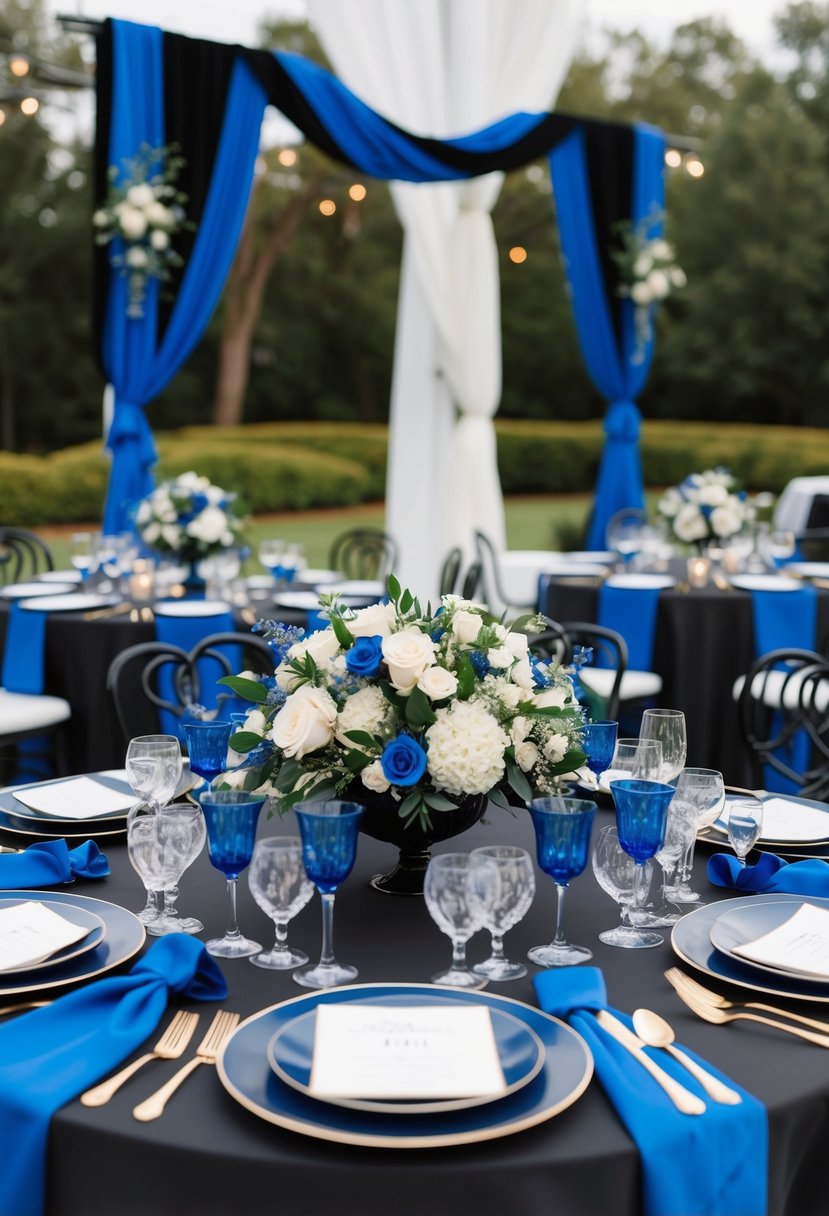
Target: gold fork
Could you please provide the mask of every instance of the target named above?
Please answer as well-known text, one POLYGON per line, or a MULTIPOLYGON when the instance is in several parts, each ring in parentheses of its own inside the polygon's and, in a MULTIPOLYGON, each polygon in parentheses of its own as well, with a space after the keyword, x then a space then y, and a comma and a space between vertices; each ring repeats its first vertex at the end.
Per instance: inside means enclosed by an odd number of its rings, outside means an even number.
POLYGON ((786 1018, 829 1035, 829 1023, 787 1010, 759 1002, 733 1002, 706 988, 677 968, 672 968, 664 973, 669 982, 679 992, 683 989, 700 1000, 722 1010, 738 1010, 743 1009, 758 1010, 786 1018))
POLYGON ((105 1105, 125 1082, 149 1061, 156 1059, 177 1059, 183 1054, 193 1035, 199 1020, 199 1014, 179 1010, 152 1050, 127 1066, 105 1081, 81 1094, 80 1102, 87 1107, 97 1107, 105 1105))
POLYGON ((186 1078, 201 1064, 215 1064, 222 1047, 239 1022, 240 1014, 220 1010, 216 1014, 206 1034, 198 1047, 196 1056, 181 1068, 170 1080, 144 1101, 133 1109, 133 1116, 140 1121, 150 1121, 160 1117, 169 1099, 186 1078))
POLYGON ((675 986, 675 990, 682 1001, 701 1019, 713 1024, 722 1025, 738 1020, 750 1020, 783 1031, 825 1048, 829 1048, 829 1035, 820 1034, 749 1012, 733 1012, 720 1009, 706 1001, 703 1001, 684 987, 680 988, 675 986))

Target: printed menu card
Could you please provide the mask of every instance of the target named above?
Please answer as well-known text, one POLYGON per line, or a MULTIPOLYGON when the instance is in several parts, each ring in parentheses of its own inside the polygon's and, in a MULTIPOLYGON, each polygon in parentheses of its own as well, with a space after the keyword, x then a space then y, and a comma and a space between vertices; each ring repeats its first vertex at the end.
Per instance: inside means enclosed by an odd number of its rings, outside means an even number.
POLYGON ((89 926, 79 926, 68 921, 44 905, 33 901, 25 901, 0 910, 0 972, 18 968, 43 961, 56 952, 86 937, 90 931, 89 926))
POLYGON ((829 979, 829 911, 806 902, 799 906, 792 916, 766 934, 752 941, 733 947, 735 953, 761 964, 813 977, 829 979))

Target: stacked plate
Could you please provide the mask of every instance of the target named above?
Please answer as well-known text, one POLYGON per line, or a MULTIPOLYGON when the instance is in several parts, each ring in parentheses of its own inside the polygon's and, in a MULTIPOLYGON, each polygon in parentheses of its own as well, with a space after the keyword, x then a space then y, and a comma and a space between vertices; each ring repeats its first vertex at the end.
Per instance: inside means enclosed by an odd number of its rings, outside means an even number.
POLYGON ((244 1022, 227 1043, 217 1069, 223 1085, 238 1102, 264 1120, 315 1138, 383 1148, 429 1148, 475 1142, 509 1135, 548 1120, 575 1102, 588 1085, 594 1067, 588 1047, 577 1033, 558 1019, 511 999, 486 993, 443 990, 430 985, 358 985, 308 994, 266 1009, 244 1022), (445 1009, 474 1005, 489 1010, 504 1082, 496 1094, 442 1099, 373 1099, 369 1097, 321 1097, 313 1093, 311 1077, 317 1009, 322 1003, 366 1007, 366 1014, 415 1007, 445 1009))
MULTIPOLYGON (((829 804, 817 801, 786 795, 768 793, 760 796, 764 807, 762 831, 755 847, 761 851, 774 852, 790 858, 823 857, 829 858, 829 804)), ((727 843, 727 800, 725 813, 711 827, 700 833, 700 840, 722 846, 727 843)))
POLYGON ((121 964, 138 952, 145 941, 145 930, 137 917, 127 910, 101 900, 62 892, 15 891, 0 893, 0 910, 24 903, 38 903, 86 932, 81 939, 39 962, 0 971, 0 997, 15 998, 35 992, 62 987, 95 977, 121 964))

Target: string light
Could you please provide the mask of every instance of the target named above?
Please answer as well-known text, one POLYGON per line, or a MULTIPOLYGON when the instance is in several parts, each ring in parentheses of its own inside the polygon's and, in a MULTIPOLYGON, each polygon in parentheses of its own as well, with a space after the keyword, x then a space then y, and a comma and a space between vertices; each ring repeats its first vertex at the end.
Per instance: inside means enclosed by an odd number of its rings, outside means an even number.
POLYGON ((278 160, 280 164, 286 167, 290 167, 296 164, 298 158, 295 150, 289 148, 285 148, 280 151, 278 155, 278 160))
POLYGON ((332 216, 336 210, 336 205, 334 201, 330 199, 322 199, 319 204, 319 210, 324 217, 332 216))
POLYGON ((23 114, 30 116, 36 114, 39 108, 39 101, 33 97, 25 97, 20 103, 20 108, 23 114))
POLYGON ((685 163, 685 170, 692 178, 701 178, 705 172, 703 163, 698 157, 693 155, 686 158, 685 163))
POLYGON ((682 163, 682 156, 678 149, 668 148, 665 154, 665 162, 668 167, 674 169, 679 168, 682 163))
POLYGON ((30 67, 29 61, 24 56, 16 55, 9 59, 8 64, 9 69, 14 76, 19 77, 24 77, 29 73, 30 67))
POLYGON ((2 126, 5 121, 6 117, 5 111, 0 107, 0 126, 2 126))
POLYGON ((527 259, 527 250, 521 246, 515 246, 510 249, 508 255, 510 260, 515 264, 523 264, 527 259))
POLYGON ((367 192, 366 187, 359 183, 355 183, 349 188, 348 192, 349 198, 356 202, 361 202, 366 198, 367 192))

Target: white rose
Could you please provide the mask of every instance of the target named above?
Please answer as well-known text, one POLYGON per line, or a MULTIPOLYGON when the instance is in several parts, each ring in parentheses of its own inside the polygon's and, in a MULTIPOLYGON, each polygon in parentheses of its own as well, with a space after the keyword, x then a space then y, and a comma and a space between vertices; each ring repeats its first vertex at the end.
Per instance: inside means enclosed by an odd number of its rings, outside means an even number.
POLYGON ((487 652, 487 660, 491 668, 498 670, 502 670, 510 666, 514 661, 514 657, 511 651, 505 646, 490 648, 487 652))
POLYGON ((461 644, 473 644, 476 639, 483 623, 481 616, 475 613, 464 610, 460 610, 455 613, 452 619, 452 635, 461 644))
POLYGON ((333 630, 329 627, 311 634, 306 638, 292 645, 287 652, 287 658, 292 659, 310 654, 317 666, 324 667, 328 661, 336 656, 340 647, 333 630))
POLYGON ((540 708, 553 707, 560 708, 564 708, 569 693, 564 688, 556 687, 552 687, 543 689, 534 696, 534 704, 540 708))
POLYGON ((173 550, 179 546, 181 539, 181 530, 177 525, 171 524, 164 524, 161 528, 161 534, 164 540, 173 550))
POLYGON ((645 307, 650 305, 653 301, 653 294, 649 286, 647 281, 635 283, 631 289, 631 296, 633 303, 640 307, 645 307))
POLYGON ((439 701, 455 695, 458 686, 457 677, 452 673, 437 664, 426 669, 418 678, 416 682, 418 687, 425 693, 430 700, 439 701))
POLYGON ((93 213, 93 226, 101 228, 108 226, 109 222, 109 217, 106 210, 100 209, 93 213))
POLYGON ((719 537, 729 537, 740 531, 742 527, 742 519, 739 513, 726 504, 725 506, 714 508, 710 517, 710 524, 715 534, 719 537))
POLYGON ((521 688, 527 691, 531 690, 533 686, 533 679, 532 670, 528 658, 524 658, 515 663, 510 670, 510 677, 515 684, 521 688))
POLYGON ((634 275, 639 279, 645 279, 649 274, 653 268, 653 259, 650 254, 646 252, 642 252, 637 257, 634 263, 633 270, 634 275))
POLYGON ((169 245, 169 238, 167 233, 160 230, 154 230, 150 236, 150 244, 154 250, 160 252, 165 250, 169 245))
POLYGON ((393 686, 400 692, 409 693, 424 671, 434 664, 436 645, 429 636, 414 628, 406 628, 383 640, 382 650, 393 686))
POLYGON ((654 259, 663 260, 663 261, 672 259, 674 255, 673 247, 664 239, 658 238, 651 242, 650 247, 650 251, 654 259))
POLYGON ((161 534, 161 529, 158 523, 152 522, 147 525, 143 530, 143 538, 146 543, 151 546, 158 540, 161 534))
POLYGON ((530 741, 525 741, 515 746, 515 759, 522 771, 527 772, 535 765, 539 758, 539 751, 535 744, 530 741))
POLYGON ((699 503, 713 507, 721 506, 725 504, 729 496, 726 487, 720 483, 713 483, 702 486, 699 490, 696 498, 699 503))
POLYGON ((670 291, 670 282, 665 272, 661 270, 655 269, 648 276, 646 282, 654 298, 659 299, 663 299, 669 295, 670 291))
POLYGON ((497 681, 497 695, 502 704, 508 708, 514 709, 523 698, 523 691, 519 686, 501 679, 497 681))
POLYGON ((146 267, 148 263, 148 257, 146 252, 142 247, 137 246, 127 250, 125 257, 126 264, 133 269, 142 269, 146 267))
POLYGON ((168 228, 172 226, 173 218, 171 213, 168 208, 158 201, 154 201, 143 209, 147 222, 157 228, 168 228))
POLYGON ((143 212, 132 207, 126 207, 119 213, 119 223, 124 236, 130 241, 140 240, 147 231, 147 222, 143 212))
POLYGON ((232 772, 226 772, 216 781, 216 785, 220 785, 228 787, 231 789, 242 789, 247 775, 247 770, 242 769, 238 769, 232 772))
POLYGON ((248 714, 242 729, 248 731, 264 736, 268 728, 267 720, 264 713, 259 709, 252 709, 248 714))
POLYGON ((214 506, 206 506, 187 526, 188 535, 204 541, 209 544, 216 544, 226 529, 226 517, 223 511, 214 506))
POLYGON ((565 756, 569 747, 569 743, 567 737, 561 734, 554 733, 550 736, 545 743, 543 749, 545 758, 552 764, 558 764, 565 756))
POLYGON ((708 534, 708 529, 705 519, 694 504, 686 503, 679 511, 674 519, 674 530, 678 538, 685 543, 691 543, 705 538, 708 534))
POLYGON ((145 500, 139 506, 136 515, 136 522, 139 526, 149 522, 152 516, 152 509, 149 502, 145 500))
POLYGON ((511 742, 515 745, 521 744, 527 738, 531 725, 529 719, 524 716, 519 715, 513 720, 510 731, 511 742))
POLYGON ((526 634, 509 632, 504 640, 504 644, 510 651, 515 658, 520 660, 526 657, 528 653, 528 638, 526 634))
POLYGON ((327 690, 304 685, 288 697, 285 704, 275 717, 273 725, 273 740, 286 756, 300 758, 325 746, 332 740, 337 716, 337 707, 327 690))
POLYGON ((687 285, 687 277, 682 267, 674 266, 668 272, 669 277, 672 284, 675 288, 681 289, 687 285))
POLYGON ((382 793, 386 791, 390 788, 390 783, 385 776, 379 759, 363 769, 361 773, 361 780, 363 785, 368 789, 375 792, 382 793))
POLYGON ((377 603, 356 611, 353 618, 346 621, 347 628, 354 638, 377 636, 384 638, 391 636, 395 615, 394 605, 377 603))
POLYGON ((151 204, 155 201, 155 196, 152 187, 146 183, 140 183, 129 187, 126 193, 126 201, 133 208, 144 208, 151 204))

